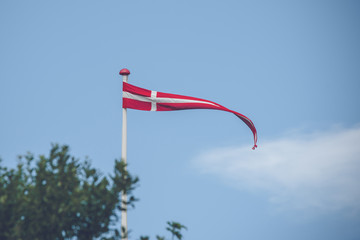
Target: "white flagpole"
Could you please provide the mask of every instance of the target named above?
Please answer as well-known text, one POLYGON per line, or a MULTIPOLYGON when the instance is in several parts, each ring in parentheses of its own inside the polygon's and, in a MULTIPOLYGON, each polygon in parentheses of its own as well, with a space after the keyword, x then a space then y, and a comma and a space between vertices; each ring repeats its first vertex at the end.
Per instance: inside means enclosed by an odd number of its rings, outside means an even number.
MULTIPOLYGON (((126 165, 127 161, 127 109, 123 107, 122 112, 122 141, 121 158, 125 163, 126 165)), ((123 192, 121 196, 121 208, 124 210, 121 210, 121 234, 123 234, 123 228, 125 231, 125 235, 122 239, 126 240, 128 239, 127 235, 128 231, 127 222, 127 207, 125 203, 123 202, 127 202, 127 196, 125 192, 123 192)), ((130 73, 129 69, 124 68, 118 73, 123 76, 122 77, 123 82, 127 82, 128 80, 128 76, 130 73)))

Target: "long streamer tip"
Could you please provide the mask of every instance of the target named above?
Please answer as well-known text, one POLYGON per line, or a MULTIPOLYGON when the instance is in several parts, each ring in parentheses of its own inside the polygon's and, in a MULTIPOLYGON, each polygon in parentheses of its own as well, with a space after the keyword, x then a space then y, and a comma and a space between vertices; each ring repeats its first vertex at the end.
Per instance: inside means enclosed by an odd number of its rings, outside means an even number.
POLYGON ((252 149, 255 150, 257 147, 257 145, 255 144, 252 149))

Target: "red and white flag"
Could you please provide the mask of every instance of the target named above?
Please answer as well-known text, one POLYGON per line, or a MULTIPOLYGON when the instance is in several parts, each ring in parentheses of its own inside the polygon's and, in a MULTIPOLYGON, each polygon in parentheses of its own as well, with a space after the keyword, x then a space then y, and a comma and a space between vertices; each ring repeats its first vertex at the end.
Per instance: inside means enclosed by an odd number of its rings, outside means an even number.
POLYGON ((257 148, 257 132, 255 127, 253 123, 250 119, 243 115, 227 108, 214 102, 198 98, 180 95, 158 92, 145 89, 123 82, 123 108, 127 108, 148 111, 172 111, 176 110, 197 109, 212 109, 226 111, 232 113, 242 120, 251 130, 254 136, 254 144, 253 149, 257 148))

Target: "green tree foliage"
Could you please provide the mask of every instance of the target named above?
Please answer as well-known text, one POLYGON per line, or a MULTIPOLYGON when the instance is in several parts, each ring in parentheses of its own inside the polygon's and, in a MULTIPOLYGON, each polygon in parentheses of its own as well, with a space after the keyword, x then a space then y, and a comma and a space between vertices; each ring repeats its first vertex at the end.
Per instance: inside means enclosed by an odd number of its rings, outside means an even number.
POLYGON ((147 236, 140 236, 140 240, 149 240, 149 237, 147 236))
POLYGON ((183 229, 187 230, 187 227, 177 222, 171 221, 173 222, 169 222, 168 220, 167 225, 169 226, 165 229, 167 230, 172 234, 172 238, 173 240, 175 236, 177 239, 181 240, 182 238, 181 230, 183 229))
MULTIPOLYGON (((187 230, 187 227, 177 222, 171 221, 173 222, 168 221, 167 224, 166 230, 170 232, 172 236, 172 238, 170 239, 174 240, 174 236, 175 237, 179 240, 181 240, 183 236, 182 235, 181 230, 183 229, 187 230)), ((148 240, 151 239, 147 236, 141 236, 139 240, 148 240)), ((165 237, 162 237, 158 235, 156 236, 156 240, 165 240, 165 237)))
POLYGON ((130 175, 126 170, 126 164, 121 161, 115 160, 114 173, 108 178, 92 167, 88 161, 81 163, 69 154, 68 146, 53 145, 48 157, 42 156, 35 160, 33 154, 28 154, 22 157, 16 169, 8 169, 0 165, 0 239, 38 240, 49 239, 92 239, 97 238, 108 239, 120 239, 120 232, 112 227, 118 219, 117 213, 120 208, 119 194, 125 191, 129 197, 127 204, 132 205, 136 200, 132 193, 139 179, 130 175), (108 238, 104 236, 113 236, 108 238))
MULTIPOLYGON (((113 227, 118 220, 118 214, 121 210, 120 194, 126 191, 128 198, 125 206, 133 206, 136 199, 132 193, 140 179, 131 175, 126 169, 126 164, 122 161, 115 160, 114 172, 108 177, 102 175, 99 171, 91 167, 90 161, 81 162, 70 155, 68 146, 53 145, 47 157, 41 155, 36 160, 32 154, 21 156, 16 169, 8 169, 0 165, 0 240, 15 239, 20 240, 67 239, 90 240, 88 239, 116 240, 121 239, 121 235, 125 236, 129 235, 120 231, 113 227)), ((177 222, 167 222, 167 230, 172 234, 172 238, 182 239, 181 230, 187 227, 177 222)), ((149 240, 149 236, 142 236, 139 240, 149 240)), ((165 240, 165 237, 156 236, 156 240, 165 240)))

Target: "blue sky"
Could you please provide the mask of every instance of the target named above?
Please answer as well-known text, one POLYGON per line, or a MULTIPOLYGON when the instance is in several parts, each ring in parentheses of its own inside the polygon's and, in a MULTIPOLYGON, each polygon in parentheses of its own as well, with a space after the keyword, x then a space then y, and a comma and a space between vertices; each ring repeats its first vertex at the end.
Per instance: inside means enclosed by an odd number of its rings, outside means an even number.
POLYGON ((2 0, 0 6, 0 155, 5 165, 12 167, 16 165, 17 155, 30 151, 36 154, 47 154, 51 143, 69 144, 72 154, 82 159, 89 156, 96 167, 107 174, 112 170, 114 159, 121 156, 121 77, 117 74, 124 66, 130 70, 129 82, 148 89, 203 98, 211 100, 244 114, 253 120, 258 131, 258 150, 252 151, 252 134, 242 122, 231 114, 219 111, 197 110, 170 112, 147 112, 128 110, 128 159, 130 171, 140 177, 140 187, 135 191, 140 200, 128 216, 132 239, 137 239, 141 235, 165 234, 165 223, 169 220, 179 221, 188 227, 183 237, 188 240, 203 239, 338 239, 351 240, 360 238, 360 112, 358 108, 360 101, 360 3, 356 1, 177 1, 173 0, 137 1, 18 1, 2 0))

